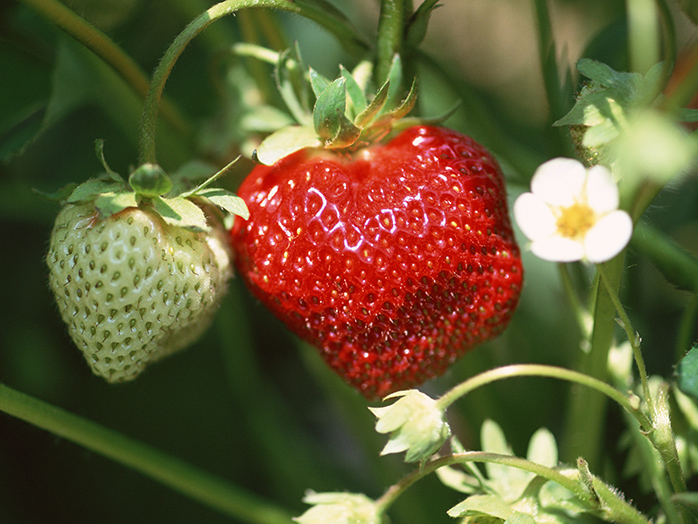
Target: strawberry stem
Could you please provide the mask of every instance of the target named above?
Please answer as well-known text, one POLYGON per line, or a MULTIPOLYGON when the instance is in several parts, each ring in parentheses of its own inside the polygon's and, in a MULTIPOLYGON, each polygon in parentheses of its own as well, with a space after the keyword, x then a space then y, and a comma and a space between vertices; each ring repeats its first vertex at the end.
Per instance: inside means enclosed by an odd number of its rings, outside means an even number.
POLYGON ((445 410, 457 400, 482 386, 505 379, 517 377, 548 377, 567 381, 593 390, 614 401, 635 418, 643 431, 649 431, 652 427, 651 420, 641 411, 637 407, 629 397, 607 383, 599 379, 577 371, 555 366, 535 364, 515 364, 489 370, 472 377, 453 388, 436 401, 439 408, 445 410))
POLYGON ((480 463, 499 464, 530 472, 536 475, 556 483, 573 493, 577 498, 581 502, 592 511, 596 510, 603 513, 603 517, 609 521, 633 524, 648 524, 649 520, 623 498, 615 489, 609 486, 593 475, 589 474, 589 480, 594 493, 598 498, 590 496, 589 489, 573 475, 568 475, 560 471, 517 456, 480 451, 470 451, 441 457, 430 462, 423 468, 417 469, 389 488, 376 502, 382 513, 403 493, 415 483, 440 468, 457 464, 480 463))
POLYGON ((217 477, 163 452, 96 423, 0 384, 0 411, 4 412, 100 454, 153 479, 207 506, 236 519, 262 524, 287 524, 291 518, 287 512, 217 477))
POLYGON ((313 2, 278 0, 226 0, 211 7, 188 24, 166 51, 152 77, 143 110, 140 134, 140 163, 156 163, 155 133, 157 121, 158 108, 164 89, 165 84, 177 60, 190 42, 212 23, 226 16, 248 8, 270 8, 294 13, 314 21, 336 36, 341 43, 351 50, 366 50, 366 45, 359 38, 356 31, 341 18, 334 16, 319 8, 313 2))
POLYGON ((392 63, 395 55, 403 55, 403 42, 406 16, 408 15, 408 7, 411 3, 410 0, 382 0, 378 30, 377 42, 376 73, 375 77, 378 84, 380 85, 388 79, 392 63))

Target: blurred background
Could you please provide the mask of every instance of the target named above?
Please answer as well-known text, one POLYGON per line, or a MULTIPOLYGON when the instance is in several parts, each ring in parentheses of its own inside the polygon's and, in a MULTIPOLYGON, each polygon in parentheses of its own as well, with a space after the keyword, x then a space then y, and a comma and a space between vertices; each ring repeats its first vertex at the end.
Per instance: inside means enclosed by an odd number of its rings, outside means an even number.
MULTIPOLYGON (((0 365, 0 382, 189 461, 299 515, 305 508, 301 500, 305 491, 358 491, 374 498, 412 469, 395 456, 378 457, 386 437, 375 434, 367 402, 333 375, 311 349, 293 337, 235 279, 213 326, 195 346, 152 367, 134 383, 113 386, 92 375, 61 322, 48 289, 44 257, 58 205, 42 199, 33 190, 53 192, 69 182, 81 182, 102 171, 93 149, 95 139, 105 139, 105 156, 113 169, 125 175, 136 163, 141 102, 110 69, 21 1, 0 0, 0 365)), ((472 135, 495 153, 507 174, 511 199, 526 188, 535 167, 551 157, 572 154, 563 130, 550 126, 570 108, 579 83, 573 64, 582 56, 601 59, 618 70, 627 70, 624 2, 603 0, 551 0, 549 4, 563 95, 557 114, 545 99, 533 3, 520 0, 448 1, 435 11, 422 50, 419 111, 425 115, 441 114, 460 100, 462 104, 446 125, 472 135)), ((232 521, 126 468, 0 412, 0 523, 81 523, 224 522, 232 521)), ((222 165, 239 152, 235 125, 235 68, 227 77, 217 57, 264 20, 251 11, 215 23, 185 50, 169 80, 165 91, 196 127, 194 143, 165 128, 158 144, 158 158, 168 170, 197 157, 222 165)), ((579 354, 580 337, 559 284, 556 267, 525 254, 526 282, 521 304, 508 330, 501 337, 468 353, 444 376, 423 386, 424 391, 437 396, 467 377, 496 366, 524 362, 571 366, 579 354)), ((559 438, 569 389, 563 384, 546 379, 518 379, 487 386, 457 403, 449 412, 454 431, 468 448, 478 449, 481 422, 490 417, 502 426, 517 453, 522 455, 533 431, 545 426, 559 438)), ((66 4, 110 36, 147 72, 152 72, 170 42, 192 18, 212 4, 203 0, 65 0, 66 4)), ((651 372, 669 375, 675 360, 675 331, 688 295, 672 288, 642 256, 630 250, 624 300, 639 332, 651 372)), ((698 255, 698 186, 689 178, 661 193, 645 219, 698 255)), ((275 13, 289 42, 298 41, 305 62, 332 78, 341 62, 351 68, 361 57, 349 53, 334 38, 307 20, 275 13)), ((431 476, 400 498, 391 513, 394 523, 452 523, 445 511, 460 499, 431 476)), ((368 42, 375 41, 379 2, 336 0, 331 2, 344 13, 368 42)), ((677 10, 680 50, 696 46, 696 28, 677 10)), ((616 411, 609 415, 608 446, 621 466, 623 457, 616 411)), ((619 475, 607 480, 623 484, 642 510, 647 503, 633 481, 619 475)), ((246 160, 222 183, 234 190, 252 165, 246 160)), ((581 265, 573 273, 583 284, 589 275, 581 265)))

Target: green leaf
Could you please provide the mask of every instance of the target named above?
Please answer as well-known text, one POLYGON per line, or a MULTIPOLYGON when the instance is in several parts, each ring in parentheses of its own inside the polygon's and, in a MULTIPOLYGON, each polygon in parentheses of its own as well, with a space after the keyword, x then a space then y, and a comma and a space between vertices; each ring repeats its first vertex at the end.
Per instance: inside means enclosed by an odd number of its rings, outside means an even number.
POLYGON ((527 459, 533 462, 549 467, 553 468, 558 466, 558 457, 556 440, 550 431, 545 428, 541 428, 535 432, 530 441, 527 454, 527 459))
POLYGON ((95 142, 95 153, 100 162, 108 175, 112 180, 123 183, 123 178, 117 173, 111 169, 106 160, 104 153, 104 140, 98 138, 95 142))
POLYGON ((581 74, 605 87, 612 89, 614 94, 626 98, 630 96, 636 89, 642 81, 642 76, 638 73, 618 72, 614 70, 606 64, 592 59, 582 58, 577 63, 577 68, 581 74))
POLYGON ((52 193, 48 193, 38 189, 34 188, 32 191, 36 194, 48 200, 55 202, 65 202, 75 190, 79 185, 75 183, 70 183, 56 191, 52 193))
POLYGON ((259 162, 266 165, 271 165, 283 158, 297 151, 307 148, 319 148, 323 145, 313 127, 303 126, 291 126, 279 130, 269 136, 258 146, 253 155, 254 159, 259 162))
POLYGON ((129 208, 138 206, 135 193, 128 191, 122 191, 120 192, 114 192, 104 193, 97 197, 95 204, 96 209, 99 211, 101 216, 105 218, 129 208))
POLYGON ((313 113, 314 125, 316 133, 324 142, 325 147, 341 148, 350 146, 355 143, 361 133, 361 129, 355 126, 346 116, 346 81, 345 77, 339 77, 331 83, 320 95, 316 101, 313 113))
POLYGON ((514 513, 513 508, 499 497, 495 495, 474 495, 469 497, 460 503, 448 510, 447 513, 450 517, 457 518, 468 516, 489 516, 505 520, 511 517, 514 513))
POLYGON ((219 188, 212 188, 210 189, 205 189, 196 193, 196 195, 207 199, 218 207, 231 214, 239 216, 247 220, 249 217, 249 211, 243 199, 236 195, 226 190, 219 188))
POLYGON ((386 113, 392 111, 398 104, 403 92, 403 70, 401 56, 397 53, 393 58, 390 69, 388 73, 388 77, 385 83, 389 86, 388 91, 387 100, 384 108, 386 113))
POLYGON ((296 121, 303 125, 310 123, 310 113, 309 108, 305 107, 304 102, 305 98, 297 90, 302 88, 294 79, 295 73, 301 66, 299 56, 297 61, 292 55, 290 48, 280 54, 279 61, 274 71, 274 75, 278 91, 283 101, 296 121))
POLYGON ((698 109, 684 108, 680 110, 678 120, 682 122, 698 122, 698 109))
POLYGON ((123 185, 110 180, 100 179, 91 179, 77 186, 66 199, 66 202, 71 203, 76 203, 89 201, 94 199, 99 195, 103 193, 115 193, 123 189, 123 185))
POLYGON ((405 40, 410 46, 417 47, 424 39, 432 11, 442 5, 437 3, 440 0, 425 0, 417 9, 410 18, 407 25, 405 40))
POLYGON ((473 476, 469 475, 463 471, 450 466, 445 466, 436 470, 437 477, 445 486, 462 493, 471 494, 478 492, 482 490, 482 486, 478 479, 473 476))
POLYGON ((204 231, 208 230, 208 226, 205 214, 198 206, 186 198, 180 197, 168 198, 156 197, 152 199, 153 208, 168 224, 196 231, 204 231))
MULTIPOLYGON (((517 500, 525 490, 528 484, 535 475, 529 472, 501 464, 490 463, 486 463, 485 466, 490 482, 490 487, 495 491, 510 500, 517 500)), ((506 455, 513 455, 513 451, 508 443, 502 430, 498 424, 493 421, 488 419, 483 424, 481 430, 481 444, 483 451, 506 455)))
POLYGON ((360 113, 355 119, 355 125, 358 127, 364 127, 371 123, 382 110, 387 102, 390 84, 387 81, 381 88, 373 99, 363 112, 360 113))
POLYGON ((312 89, 316 97, 320 97, 321 93, 329 86, 331 82, 311 67, 309 69, 309 76, 311 84, 312 89))
POLYGON ((361 87, 348 70, 340 65, 340 69, 342 76, 346 82, 346 91, 349 98, 347 111, 352 115, 356 115, 364 111, 368 104, 366 97, 361 87))
POLYGON ((698 400, 698 346, 694 346, 682 359, 679 363, 677 370, 678 378, 678 386, 681 391, 695 400, 698 400))

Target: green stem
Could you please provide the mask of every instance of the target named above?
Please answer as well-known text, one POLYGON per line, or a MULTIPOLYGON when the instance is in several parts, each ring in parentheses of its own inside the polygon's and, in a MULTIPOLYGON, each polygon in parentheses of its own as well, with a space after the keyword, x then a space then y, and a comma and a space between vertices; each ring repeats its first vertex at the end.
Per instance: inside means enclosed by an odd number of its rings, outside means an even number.
POLYGON ((547 0, 534 0, 534 4, 537 20, 539 57, 542 69, 544 85, 549 105, 549 109, 553 120, 557 120, 567 113, 569 106, 569 102, 562 92, 560 85, 560 79, 557 61, 557 55, 554 36, 553 35, 547 0))
POLYGON ((0 410, 75 443, 133 469, 205 505, 231 517, 247 522, 263 524, 288 524, 292 518, 288 513, 225 481, 161 451, 93 422, 0 384, 0 410))
POLYGON ((650 522, 611 488, 596 477, 592 477, 593 488, 599 496, 603 503, 601 507, 576 477, 576 473, 569 476, 557 469, 548 467, 519 457, 508 455, 478 451, 472 451, 445 456, 429 462, 425 467, 414 471, 406 476, 399 482, 392 486, 375 503, 383 513, 410 487, 421 479, 442 467, 473 462, 500 464, 530 472, 538 476, 557 483, 571 492, 592 511, 600 510, 604 517, 614 522, 633 524, 646 524, 650 522))
MULTIPOLYGON (((566 459, 573 460, 582 455, 596 470, 600 460, 606 405, 606 398, 602 395, 586 392, 574 386, 571 390, 570 404, 567 410, 567 431, 563 448, 566 459)), ((577 370, 605 382, 608 376, 608 355, 612 345, 615 326, 615 308, 606 287, 600 284, 597 278, 595 285, 595 300, 592 331, 589 352, 582 354, 577 370)), ((624 258, 623 254, 605 263, 607 277, 610 287, 615 293, 619 290, 624 258)))
POLYGON ((618 296, 616 288, 612 287, 604 266, 599 263, 597 270, 605 286, 606 291, 616 310, 621 321, 621 324, 625 331, 632 349, 635 362, 637 367, 643 393, 646 402, 650 410, 651 415, 654 416, 654 404, 649 386, 648 377, 644 360, 640 347, 640 341, 639 336, 634 330, 630 320, 618 296))
POLYGON ((644 74, 655 64, 660 61, 659 49, 660 49, 657 7, 655 0, 626 0, 628 22, 630 62, 633 71, 644 74))
POLYGON ((388 75, 393 59, 396 54, 402 56, 403 52, 403 43, 406 15, 406 0, 382 0, 380 14, 376 47, 377 56, 376 59, 376 72, 375 77, 379 86, 388 79, 388 75))
POLYGON ((453 388, 437 400, 437 407, 444 411, 457 400, 482 386, 505 379, 517 377, 546 377, 564 380, 589 388, 616 402, 636 419, 644 432, 652 428, 651 422, 648 418, 629 397, 605 382, 591 376, 576 371, 554 366, 535 364, 515 364, 489 370, 472 377, 453 388))
POLYGON ((333 34, 346 46, 353 48, 363 47, 362 41, 357 38, 356 33, 339 18, 330 16, 311 2, 300 0, 293 2, 285 0, 226 0, 211 7, 188 24, 166 51, 153 75, 144 105, 140 136, 140 163, 156 163, 155 136, 159 103, 167 80, 176 62, 189 43, 206 28, 219 19, 243 9, 252 8, 269 8, 294 13, 315 21, 333 34))
MULTIPOLYGON (((99 57, 124 79, 141 98, 145 98, 147 94, 149 85, 148 77, 134 61, 115 43, 105 34, 57 0, 21 0, 25 3, 75 39, 99 57)), ((162 116, 179 131, 188 135, 191 127, 170 100, 162 100, 162 116)))

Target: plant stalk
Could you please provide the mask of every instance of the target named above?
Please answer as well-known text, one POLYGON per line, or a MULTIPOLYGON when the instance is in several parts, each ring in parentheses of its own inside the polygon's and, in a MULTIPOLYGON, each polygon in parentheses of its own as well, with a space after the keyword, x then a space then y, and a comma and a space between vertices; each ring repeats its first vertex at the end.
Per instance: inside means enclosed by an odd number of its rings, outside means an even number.
POLYGON ((257 524, 289 524, 291 520, 290 514, 220 478, 199 469, 175 457, 86 419, 0 384, 0 410, 11 415, 68 440, 135 470, 162 484, 230 517, 257 524))

